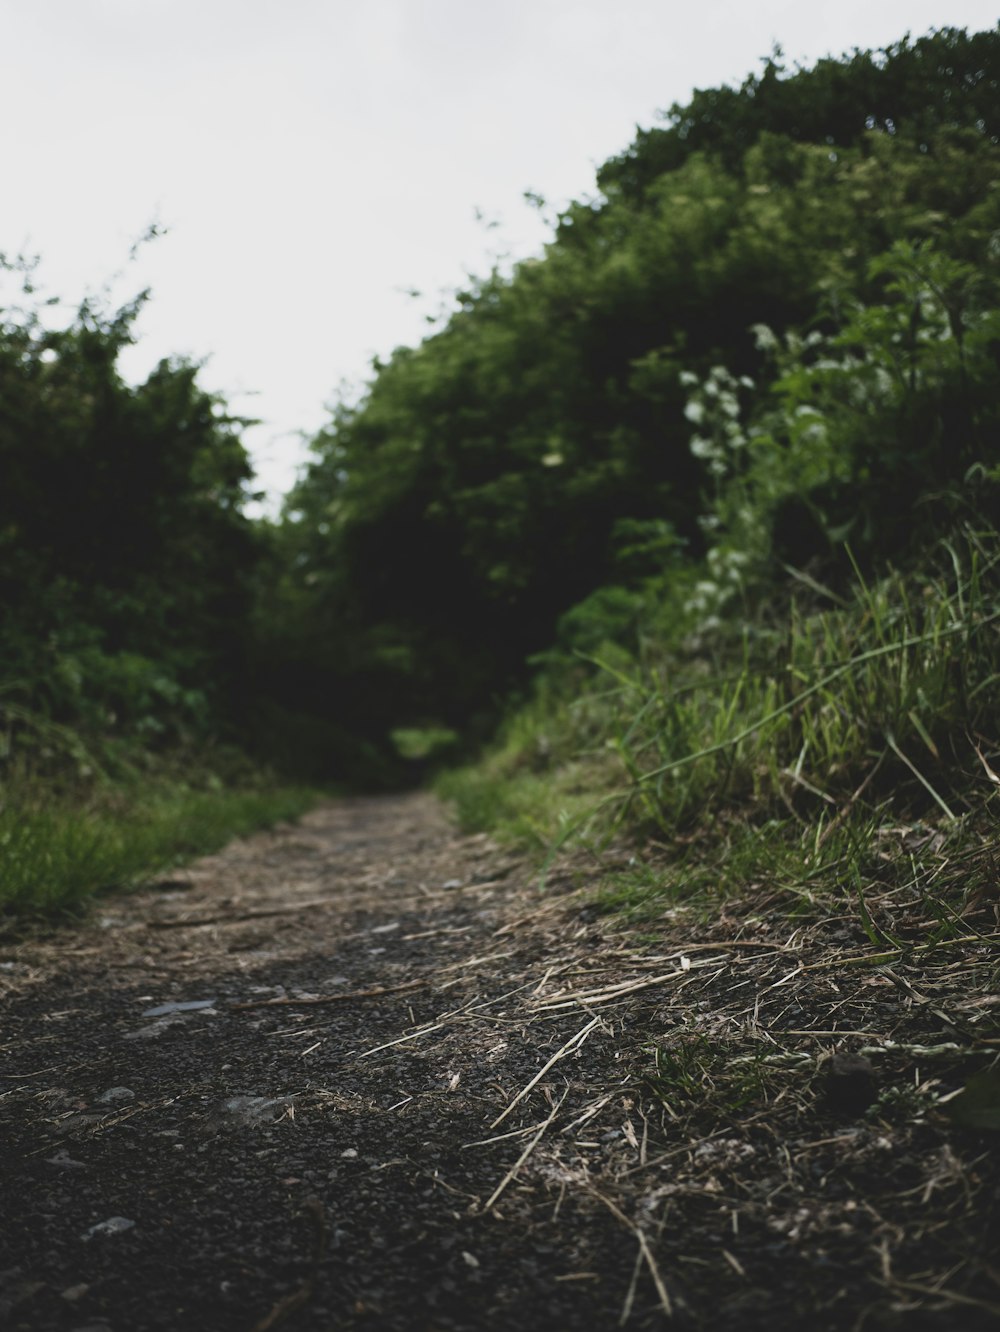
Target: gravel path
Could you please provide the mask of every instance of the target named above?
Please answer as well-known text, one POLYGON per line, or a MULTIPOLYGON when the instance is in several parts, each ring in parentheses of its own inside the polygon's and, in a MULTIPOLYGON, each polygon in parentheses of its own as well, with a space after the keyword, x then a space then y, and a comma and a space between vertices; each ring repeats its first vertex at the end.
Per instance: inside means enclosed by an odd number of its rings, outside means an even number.
POLYGON ((485 837, 460 837, 430 795, 329 803, 291 826, 241 842, 134 896, 104 899, 89 925, 0 949, 4 1010, 0 1115, 5 1185, 0 1237, 0 1324, 24 1332, 406 1329, 800 1328, 976 1328, 996 1325, 989 1301, 972 1295, 961 1305, 904 1288, 936 1278, 924 1255, 943 1246, 952 1200, 986 1188, 977 1223, 984 1248, 996 1213, 996 1178, 937 1138, 890 1153, 856 1107, 826 1107, 807 1074, 763 1089, 763 1101, 723 1102, 709 1118, 685 1114, 683 1083, 712 1075, 704 1044, 728 1022, 725 993, 758 1002, 797 962, 761 924, 753 937, 675 920, 653 935, 603 934, 586 898, 616 858, 564 860, 541 893, 535 870, 485 837), (893 1189, 941 1201, 938 1229, 895 1235, 880 1198, 891 1176, 893 1189), (673 1042, 668 1093, 652 1045, 673 1042), (793 1107, 783 1123, 768 1106, 793 1107))

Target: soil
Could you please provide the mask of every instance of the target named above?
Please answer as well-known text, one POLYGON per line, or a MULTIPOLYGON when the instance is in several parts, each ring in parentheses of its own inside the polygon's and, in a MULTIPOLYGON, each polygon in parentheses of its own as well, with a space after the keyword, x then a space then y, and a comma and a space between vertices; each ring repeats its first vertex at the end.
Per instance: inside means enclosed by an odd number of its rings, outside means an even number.
POLYGON ((331 802, 294 825, 257 835, 133 895, 105 899, 87 924, 0 946, 0 984, 5 992, 0 1109, 5 1174, 0 1239, 0 1323, 19 1332, 142 1332, 146 1330, 513 1329, 932 1329, 967 1332, 1000 1324, 1000 1181, 994 1132, 949 1119, 947 1095, 997 1057, 996 996, 954 982, 955 970, 989 946, 974 937, 947 952, 872 963, 870 942, 849 915, 803 926, 757 899, 712 913, 677 907, 637 930, 596 912, 594 888, 638 852, 627 847, 563 857, 540 885, 538 867, 483 836, 460 836, 429 794, 331 802))

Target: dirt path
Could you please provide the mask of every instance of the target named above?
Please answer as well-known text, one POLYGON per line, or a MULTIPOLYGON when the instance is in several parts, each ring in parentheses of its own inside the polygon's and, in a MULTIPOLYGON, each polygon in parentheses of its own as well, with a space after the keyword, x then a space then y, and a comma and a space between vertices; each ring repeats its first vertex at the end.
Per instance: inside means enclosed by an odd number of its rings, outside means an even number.
MULTIPOLYGON (((989 1266, 997 1235, 997 1174, 978 1138, 956 1144, 933 1119, 864 1118, 869 1071, 846 1068, 833 1080, 823 1058, 871 1014, 871 992, 846 993, 808 965, 823 939, 799 942, 762 919, 695 923, 679 914, 653 934, 606 933, 586 901, 604 867, 584 858, 559 865, 542 895, 530 867, 483 837, 459 837, 429 795, 332 803, 292 826, 240 842, 157 888, 104 902, 88 927, 0 949, 4 1010, 0 1128, 5 1147, 0 1263, 0 1324, 31 1332, 264 1331, 268 1329, 599 1329, 619 1327, 971 1329, 996 1325, 989 1266)), ((896 1044, 902 1086, 919 1050, 954 1042, 954 1031, 884 983, 877 1018, 896 1044)))

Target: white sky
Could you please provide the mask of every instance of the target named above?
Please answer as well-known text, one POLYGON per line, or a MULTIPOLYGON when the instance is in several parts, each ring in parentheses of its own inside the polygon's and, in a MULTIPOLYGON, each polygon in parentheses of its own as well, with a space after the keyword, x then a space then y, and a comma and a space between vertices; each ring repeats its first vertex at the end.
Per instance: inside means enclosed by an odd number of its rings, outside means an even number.
POLYGON ((538 251, 547 233, 521 198, 534 189, 556 206, 594 191, 594 168, 694 88, 742 80, 778 42, 791 62, 880 45, 946 25, 982 30, 998 22, 993 0, 596 0, 35 0, 0 0, 0 176, 4 197, 0 250, 40 252, 45 288, 73 301, 123 267, 130 244, 154 218, 170 233, 143 251, 115 289, 122 298, 149 284, 154 290, 124 369, 137 380, 162 356, 177 353, 209 360, 201 378, 240 411, 265 419, 247 435, 263 485, 273 494, 287 487, 305 454, 298 432, 318 429, 339 383, 363 380, 373 355, 419 339, 447 293, 501 252, 520 257, 538 251), (475 217, 477 209, 500 226, 489 231, 475 217))

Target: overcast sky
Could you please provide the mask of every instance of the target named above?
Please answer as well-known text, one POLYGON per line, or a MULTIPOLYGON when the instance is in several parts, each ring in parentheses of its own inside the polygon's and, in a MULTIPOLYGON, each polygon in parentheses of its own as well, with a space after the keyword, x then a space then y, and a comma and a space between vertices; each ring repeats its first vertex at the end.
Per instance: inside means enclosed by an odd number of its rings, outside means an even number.
POLYGON ((304 453, 297 432, 317 430, 339 383, 359 384, 374 356, 420 338, 447 292, 461 285, 465 272, 485 272, 498 252, 520 257, 538 251, 546 236, 542 221, 522 200, 529 189, 556 204, 594 192, 594 168, 694 88, 741 80, 778 42, 791 62, 887 43, 945 25, 984 29, 998 22, 993 0, 816 0, 304 0, 0 0, 0 165, 4 202, 0 250, 40 253, 46 289, 74 301, 123 267, 131 243, 154 220, 169 233, 145 249, 115 289, 123 298, 146 284, 154 289, 125 372, 137 379, 167 353, 207 359, 202 382, 225 393, 236 409, 265 419, 247 436, 263 483, 273 494, 288 486, 304 453))

